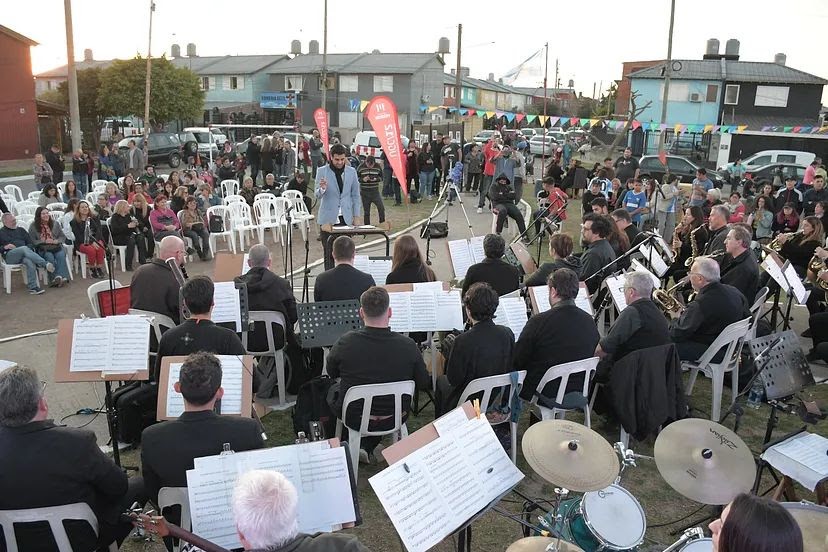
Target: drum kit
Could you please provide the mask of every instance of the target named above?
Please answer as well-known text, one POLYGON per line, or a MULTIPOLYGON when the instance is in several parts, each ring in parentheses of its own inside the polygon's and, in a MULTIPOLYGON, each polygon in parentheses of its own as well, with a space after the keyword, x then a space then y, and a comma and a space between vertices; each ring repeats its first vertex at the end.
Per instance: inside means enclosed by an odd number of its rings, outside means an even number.
MULTIPOLYGON (((626 468, 635 467, 637 458, 653 459, 663 479, 678 493, 694 501, 709 505, 725 505, 741 492, 750 492, 756 472, 754 459, 748 447, 735 433, 720 424, 705 419, 686 419, 670 424, 662 430, 655 442, 654 457, 639 455, 618 442, 615 447, 594 431, 577 423, 564 420, 546 420, 532 425, 524 434, 522 448, 527 464, 544 480, 555 486, 551 510, 537 518, 533 536, 520 539, 507 548, 507 552, 573 552, 634 551, 642 545, 647 527, 644 509, 634 495, 620 485, 621 475, 626 468)), ((806 543, 805 550, 819 550, 808 546, 809 539, 824 544, 828 508, 808 504, 792 503, 786 505, 800 524, 806 543)), ((664 551, 707 552, 713 549, 712 539, 704 538, 703 529, 697 527, 686 530, 681 538, 664 551)))

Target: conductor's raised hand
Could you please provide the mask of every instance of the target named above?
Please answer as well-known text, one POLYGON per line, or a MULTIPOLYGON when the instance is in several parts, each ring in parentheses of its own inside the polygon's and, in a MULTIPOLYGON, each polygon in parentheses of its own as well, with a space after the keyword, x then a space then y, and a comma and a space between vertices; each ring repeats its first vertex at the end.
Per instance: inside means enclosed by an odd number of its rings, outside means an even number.
POLYGON ((319 183, 319 187, 322 192, 325 192, 327 188, 327 181, 324 177, 320 179, 319 183))

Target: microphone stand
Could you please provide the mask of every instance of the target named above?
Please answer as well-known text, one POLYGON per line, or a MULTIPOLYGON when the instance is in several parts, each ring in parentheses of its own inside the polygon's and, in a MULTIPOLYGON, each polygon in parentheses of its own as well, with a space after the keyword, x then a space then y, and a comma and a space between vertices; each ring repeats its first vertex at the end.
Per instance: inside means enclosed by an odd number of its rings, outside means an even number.
MULTIPOLYGON (((560 215, 563 210, 564 213, 569 201, 565 201, 562 207, 558 209, 552 220, 545 224, 541 221, 541 231, 536 234, 527 244, 527 248, 538 239, 538 249, 536 265, 540 267, 540 261, 543 236, 547 229, 561 220, 560 215)), ((530 228, 534 228, 536 224, 542 220, 549 212, 551 205, 539 211, 542 211, 526 226, 525 230, 516 237, 510 244, 511 245, 518 242, 526 236, 530 228)))
POLYGON ((643 241, 637 245, 631 248, 623 254, 610 262, 583 280, 585 283, 602 274, 608 269, 618 262, 626 258, 639 251, 640 247, 644 245, 650 243, 655 239, 655 235, 650 235, 643 241))

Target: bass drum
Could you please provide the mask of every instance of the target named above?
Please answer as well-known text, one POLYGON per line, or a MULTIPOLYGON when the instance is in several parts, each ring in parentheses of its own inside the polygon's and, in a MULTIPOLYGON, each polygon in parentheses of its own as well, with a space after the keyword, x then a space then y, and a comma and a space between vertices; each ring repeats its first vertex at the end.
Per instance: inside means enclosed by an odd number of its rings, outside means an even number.
POLYGON ((801 529, 803 538, 803 548, 806 552, 813 550, 815 551, 828 549, 828 507, 818 505, 808 502, 782 502, 782 506, 790 512, 801 529))
POLYGON ((681 547, 681 552, 713 552, 713 543, 711 538, 702 538, 693 541, 687 544, 682 548, 681 547))

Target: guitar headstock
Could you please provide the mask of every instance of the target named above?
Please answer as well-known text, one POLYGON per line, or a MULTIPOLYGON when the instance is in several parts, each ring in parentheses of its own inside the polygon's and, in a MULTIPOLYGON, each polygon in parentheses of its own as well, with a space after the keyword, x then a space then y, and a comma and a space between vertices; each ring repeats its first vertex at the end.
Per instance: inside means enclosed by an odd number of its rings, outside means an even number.
POLYGON ((150 511, 146 513, 130 511, 125 514, 130 517, 134 526, 145 531, 146 533, 163 537, 170 536, 170 530, 164 517, 153 515, 156 512, 150 511))

